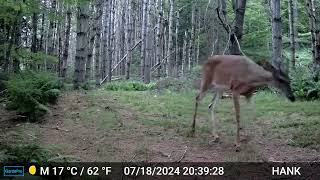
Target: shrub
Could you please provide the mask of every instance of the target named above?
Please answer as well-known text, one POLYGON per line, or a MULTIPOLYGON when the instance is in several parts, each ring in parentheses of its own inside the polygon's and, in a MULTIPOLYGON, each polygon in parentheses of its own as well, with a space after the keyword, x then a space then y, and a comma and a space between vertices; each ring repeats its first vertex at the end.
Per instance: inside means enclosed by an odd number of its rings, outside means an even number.
POLYGON ((295 95, 296 96, 301 99, 311 100, 318 99, 320 96, 320 81, 316 82, 312 76, 312 74, 308 68, 304 66, 299 66, 301 67, 297 67, 294 71, 291 72, 291 85, 295 95))
POLYGON ((34 73, 36 72, 26 71, 28 72, 23 72, 19 74, 13 75, 10 77, 7 83, 8 93, 8 98, 11 103, 10 107, 16 110, 20 113, 26 115, 31 120, 36 120, 40 116, 44 114, 49 111, 45 105, 49 103, 55 103, 60 93, 59 88, 59 83, 57 78, 52 74, 41 72, 34 73))
POLYGON ((107 83, 107 85, 105 87, 106 90, 119 91, 119 90, 126 91, 142 91, 154 89, 153 88, 155 84, 154 83, 146 84, 143 83, 138 81, 114 81, 116 82, 107 83))
POLYGON ((21 144, 17 145, 4 145, 0 146, 1 150, 4 150, 1 152, 0 150, 0 158, 1 162, 12 162, 29 163, 31 162, 36 163, 47 162, 50 158, 54 157, 54 154, 53 154, 49 151, 42 148, 39 145, 35 144, 21 144))
POLYGON ((6 89, 5 83, 8 79, 8 75, 5 73, 1 73, 0 71, 0 91, 2 91, 6 89))

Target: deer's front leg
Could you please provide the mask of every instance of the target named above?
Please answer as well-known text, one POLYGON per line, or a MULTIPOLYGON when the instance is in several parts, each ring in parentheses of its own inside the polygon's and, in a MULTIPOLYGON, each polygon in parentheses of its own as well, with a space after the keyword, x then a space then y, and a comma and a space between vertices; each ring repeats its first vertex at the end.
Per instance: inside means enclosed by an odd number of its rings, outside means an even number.
POLYGON ((214 142, 218 142, 219 140, 219 136, 217 130, 218 123, 218 119, 215 116, 215 110, 217 104, 218 104, 220 97, 221 99, 222 92, 218 91, 214 94, 211 104, 209 106, 209 114, 211 115, 212 127, 212 132, 213 140, 208 143, 214 142))
POLYGON ((236 140, 235 144, 236 146, 236 150, 237 152, 240 151, 240 109, 239 98, 239 94, 233 92, 233 98, 235 110, 236 118, 237 127, 236 140))

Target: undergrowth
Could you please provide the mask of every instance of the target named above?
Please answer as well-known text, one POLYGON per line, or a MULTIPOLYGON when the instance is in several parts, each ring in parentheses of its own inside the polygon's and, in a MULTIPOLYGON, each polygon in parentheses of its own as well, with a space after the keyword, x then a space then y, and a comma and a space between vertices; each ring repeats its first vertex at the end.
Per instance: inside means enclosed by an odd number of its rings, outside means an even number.
POLYGON ((49 73, 41 72, 37 72, 27 71, 21 73, 10 76, 7 82, 8 96, 9 104, 9 108, 16 110, 21 114, 27 116, 29 120, 34 121, 36 120, 44 114, 50 110, 45 106, 48 104, 54 104, 60 94, 59 86, 59 82, 55 75, 49 73))
POLYGON ((144 82, 134 81, 115 81, 113 82, 107 83, 105 87, 106 90, 117 91, 121 90, 126 91, 142 91, 149 90, 153 89, 153 88, 155 84, 154 83, 146 84, 142 83, 144 82))

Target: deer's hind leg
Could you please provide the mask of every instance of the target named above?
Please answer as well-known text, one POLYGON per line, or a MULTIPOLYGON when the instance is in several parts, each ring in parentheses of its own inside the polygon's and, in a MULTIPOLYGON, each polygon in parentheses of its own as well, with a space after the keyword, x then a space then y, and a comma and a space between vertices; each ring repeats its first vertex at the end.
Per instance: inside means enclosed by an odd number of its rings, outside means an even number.
POLYGON ((221 91, 216 91, 214 94, 211 104, 209 106, 209 114, 211 115, 212 131, 213 140, 209 142, 218 142, 219 140, 219 136, 217 131, 218 121, 217 117, 215 117, 215 110, 216 106, 218 103, 221 97, 223 92, 221 91))
POLYGON ((237 153, 239 150, 240 152, 240 108, 239 99, 240 95, 237 93, 233 92, 233 98, 235 110, 236 118, 237 130, 236 135, 236 139, 235 144, 237 153))

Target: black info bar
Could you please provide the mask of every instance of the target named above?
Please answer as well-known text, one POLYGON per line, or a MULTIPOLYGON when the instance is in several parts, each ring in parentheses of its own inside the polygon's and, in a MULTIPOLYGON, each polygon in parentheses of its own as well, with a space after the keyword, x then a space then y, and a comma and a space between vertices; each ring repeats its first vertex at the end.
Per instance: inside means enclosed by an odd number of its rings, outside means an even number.
POLYGON ((27 178, 34 176, 43 179, 56 179, 61 176, 64 179, 320 179, 320 162, 292 162, 288 163, 280 162, 265 162, 261 163, 251 162, 232 162, 210 163, 175 162, 155 162, 151 163, 137 162, 109 162, 105 163, 83 162, 65 162, 63 163, 43 163, 39 164, 31 163, 12 163, 8 164, 4 163, 1 164, 1 176, 4 178, 8 178, 16 176, 27 178))

